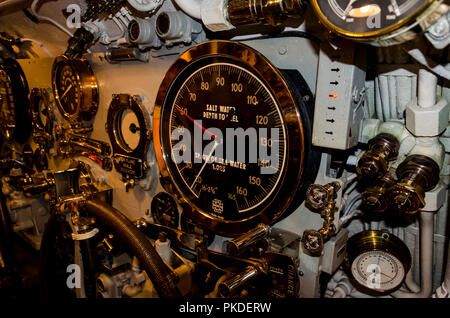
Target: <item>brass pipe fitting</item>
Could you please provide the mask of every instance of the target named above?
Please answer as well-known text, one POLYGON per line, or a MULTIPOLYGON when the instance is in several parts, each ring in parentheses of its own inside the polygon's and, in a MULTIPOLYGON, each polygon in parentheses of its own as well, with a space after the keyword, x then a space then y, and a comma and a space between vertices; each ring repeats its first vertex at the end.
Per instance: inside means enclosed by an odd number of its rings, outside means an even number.
POLYGON ((387 162, 394 160, 398 155, 400 144, 396 137, 386 133, 382 133, 369 140, 369 150, 361 156, 361 157, 358 161, 357 168, 357 172, 360 176, 368 178, 379 178, 385 175, 389 167, 387 162))
POLYGON ((395 179, 391 172, 387 172, 384 176, 379 179, 376 179, 373 186, 370 187, 362 193, 362 204, 365 209, 370 211, 379 213, 386 211, 389 207, 389 202, 388 193, 391 188, 395 183, 395 179))
POLYGON ((225 297, 229 297, 235 295, 251 282, 255 280, 262 272, 262 270, 256 266, 252 265, 249 265, 241 272, 227 280, 221 283, 218 288, 221 295, 225 297))
POLYGON ((332 237, 336 233, 336 228, 333 223, 334 219, 334 215, 337 210, 336 203, 337 192, 340 190, 340 184, 337 182, 333 182, 323 186, 315 184, 309 186, 306 195, 306 201, 305 205, 314 212, 318 212, 324 220, 322 227, 318 230, 305 230, 303 234, 302 241, 303 247, 308 254, 315 256, 319 256, 323 249, 324 243, 332 237))
POLYGON ((300 16, 304 13, 306 6, 306 1, 302 0, 230 0, 227 5, 228 20, 235 26, 247 24, 262 23, 275 26, 280 24, 289 17, 294 16, 300 16))
POLYGON ((389 192, 389 198, 393 209, 409 214, 413 214, 422 209, 425 205, 425 193, 435 187, 439 181, 440 168, 434 160, 424 155, 410 155, 398 167, 396 172, 399 182, 393 186, 389 192))

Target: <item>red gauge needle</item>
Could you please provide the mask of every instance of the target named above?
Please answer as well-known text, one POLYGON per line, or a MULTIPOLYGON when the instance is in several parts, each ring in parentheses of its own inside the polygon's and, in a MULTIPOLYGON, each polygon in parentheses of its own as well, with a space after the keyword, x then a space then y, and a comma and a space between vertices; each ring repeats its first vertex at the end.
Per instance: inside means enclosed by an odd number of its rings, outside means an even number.
POLYGON ((175 105, 176 109, 180 112, 197 126, 203 130, 203 131, 209 135, 214 139, 217 137, 209 131, 204 127, 197 122, 197 121, 192 118, 187 114, 177 105, 175 105))

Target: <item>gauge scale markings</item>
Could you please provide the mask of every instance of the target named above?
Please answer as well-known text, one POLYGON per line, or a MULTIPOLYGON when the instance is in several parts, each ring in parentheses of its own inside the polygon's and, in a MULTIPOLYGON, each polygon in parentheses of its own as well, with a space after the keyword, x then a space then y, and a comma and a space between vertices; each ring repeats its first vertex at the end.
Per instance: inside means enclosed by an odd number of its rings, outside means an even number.
MULTIPOLYGON (((283 135, 271 142, 278 143, 282 153, 278 155, 278 169, 274 167, 274 174, 265 180, 263 186, 261 181, 254 185, 235 182, 224 185, 216 178, 212 184, 198 180, 197 176, 218 172, 225 173, 228 169, 248 171, 249 163, 237 165, 223 160, 218 162, 216 157, 213 163, 206 163, 203 156, 201 164, 195 163, 189 165, 185 163, 177 165, 177 169, 187 187, 196 198, 200 198, 205 187, 213 187, 219 183, 221 189, 226 188, 221 195, 217 193, 213 196, 208 196, 212 206, 214 199, 227 200, 227 195, 234 195, 234 201, 240 214, 245 212, 261 203, 270 195, 278 182, 283 165, 286 145, 284 141, 285 135, 284 127, 274 99, 272 95, 261 81, 246 70, 234 64, 220 63, 222 64, 211 64, 199 69, 184 82, 175 99, 171 114, 169 128, 174 129, 187 129, 191 132, 193 127, 192 120, 201 120, 219 128, 223 132, 230 124, 230 118, 239 117, 241 112, 254 111, 253 116, 268 116, 261 125, 246 122, 247 126, 241 128, 266 128, 268 123, 273 128, 278 128, 283 135), (214 87, 214 95, 227 96, 225 90, 228 90, 228 96, 233 94, 238 98, 231 98, 232 103, 225 103, 221 100, 215 103, 215 96, 211 96, 211 92, 214 87), (252 91, 258 101, 257 105, 247 103, 246 96, 252 91), (247 199, 250 190, 254 192, 252 200, 247 199), (269 107, 269 112, 265 113, 260 110, 264 107, 269 107), (206 109, 199 101, 206 99, 206 109), (200 78, 203 82, 197 83, 193 79, 200 78), (196 94, 194 98, 186 93, 196 94), (233 93, 232 85, 237 85, 233 93), (219 119, 214 114, 222 115, 219 119), (227 126, 223 127, 224 122, 227 126), (219 88, 221 93, 217 92, 219 88)), ((177 141, 171 140, 172 152, 181 151, 177 141)), ((225 143, 219 141, 225 151, 225 143)), ((190 149, 195 149, 192 140, 190 149)), ((201 128, 206 132, 208 128, 201 128)), ((209 157, 213 157, 214 151, 209 157)), ((213 141, 207 141, 207 144, 213 141)))

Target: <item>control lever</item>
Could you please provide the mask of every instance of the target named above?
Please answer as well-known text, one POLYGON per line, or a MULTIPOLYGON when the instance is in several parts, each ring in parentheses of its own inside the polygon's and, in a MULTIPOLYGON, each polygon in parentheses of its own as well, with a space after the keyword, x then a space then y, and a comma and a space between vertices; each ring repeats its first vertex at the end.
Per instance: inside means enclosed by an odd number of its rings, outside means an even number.
POLYGON ((226 242, 226 250, 228 254, 232 256, 236 256, 241 254, 246 251, 248 247, 268 237, 270 233, 270 226, 263 224, 259 224, 256 228, 230 241, 226 242))
POLYGON ((45 178, 38 183, 34 183, 26 184, 23 187, 23 191, 26 196, 33 196, 48 192, 51 187, 55 185, 54 180, 55 179, 49 178, 47 179, 45 178))
POLYGON ((58 153, 63 156, 80 155, 85 157, 101 165, 102 168, 107 171, 111 171, 113 166, 110 156, 112 151, 111 147, 108 143, 90 138, 80 134, 92 131, 90 128, 74 128, 66 131, 63 127, 59 126, 56 128, 59 142, 58 145, 58 153))
POLYGON ((218 288, 221 295, 225 297, 229 297, 235 295, 245 287, 251 282, 255 280, 263 271, 255 265, 249 265, 241 272, 229 279, 219 284, 218 288))
POLYGON ((73 146, 82 148, 87 149, 98 154, 102 156, 110 156, 111 154, 111 146, 105 142, 97 140, 92 139, 81 135, 69 132, 67 135, 68 139, 68 142, 73 146))

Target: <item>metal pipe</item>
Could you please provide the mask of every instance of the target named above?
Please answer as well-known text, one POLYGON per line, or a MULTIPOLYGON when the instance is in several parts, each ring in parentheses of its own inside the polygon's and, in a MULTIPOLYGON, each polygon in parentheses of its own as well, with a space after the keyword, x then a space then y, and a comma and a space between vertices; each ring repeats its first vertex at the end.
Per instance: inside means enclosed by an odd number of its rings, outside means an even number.
POLYGON ((266 237, 270 234, 270 227, 264 224, 260 224, 254 229, 244 234, 237 238, 227 242, 226 246, 227 252, 231 255, 238 255, 245 251, 249 246, 258 242, 266 237))
POLYGON ((418 105, 423 108, 428 108, 433 107, 436 103, 436 94, 437 80, 437 76, 428 71, 424 69, 420 69, 418 79, 418 105))
POLYGON ((431 296, 432 290, 433 266, 433 250, 434 228, 434 214, 430 212, 420 212, 420 268, 421 272, 420 274, 421 278, 420 291, 416 293, 410 293, 398 290, 392 294, 394 297, 401 298, 427 298, 431 296))
POLYGON ((196 19, 201 19, 201 7, 203 0, 174 0, 174 1, 181 9, 183 11, 190 16, 196 19))
POLYGON ((245 268, 245 270, 229 279, 219 285, 219 291, 223 296, 228 297, 234 295, 245 287, 249 283, 255 279, 260 274, 260 270, 256 267, 250 265, 245 268))

